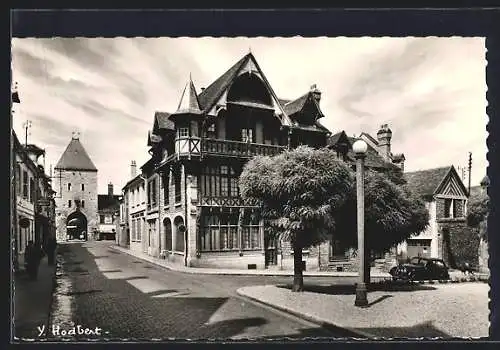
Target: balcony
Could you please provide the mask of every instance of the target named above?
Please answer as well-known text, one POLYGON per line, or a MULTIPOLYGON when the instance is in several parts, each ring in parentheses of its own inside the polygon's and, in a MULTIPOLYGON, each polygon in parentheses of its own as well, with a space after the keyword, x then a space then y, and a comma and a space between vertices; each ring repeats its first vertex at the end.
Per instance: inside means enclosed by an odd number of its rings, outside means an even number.
POLYGON ((263 156, 272 156, 280 153, 287 148, 284 146, 262 144, 228 140, 214 139, 201 139, 197 137, 185 137, 176 139, 176 153, 179 155, 185 155, 189 156, 202 154, 206 155, 210 155, 236 157, 243 157, 250 158, 258 155, 263 156))
POLYGON ((200 206, 221 207, 256 207, 258 204, 248 200, 244 201, 241 197, 215 197, 201 196, 200 206))

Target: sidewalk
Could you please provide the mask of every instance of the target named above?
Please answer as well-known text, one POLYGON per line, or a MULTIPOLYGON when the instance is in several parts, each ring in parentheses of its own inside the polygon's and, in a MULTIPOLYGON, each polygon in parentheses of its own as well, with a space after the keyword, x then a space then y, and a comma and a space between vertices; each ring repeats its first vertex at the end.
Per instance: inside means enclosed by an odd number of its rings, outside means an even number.
POLYGON ((49 315, 52 302, 52 295, 54 287, 54 280, 56 265, 52 266, 48 265, 46 256, 41 260, 38 275, 38 279, 35 281, 30 280, 24 271, 20 271, 18 275, 14 276, 14 303, 15 323, 14 322, 15 329, 13 335, 15 341, 21 340, 37 339, 39 333, 37 327, 48 327, 49 315))
POLYGON ((470 283, 421 285, 393 287, 388 283, 373 284, 368 296, 369 307, 365 308, 354 307, 355 290, 353 285, 306 285, 303 293, 292 293, 288 286, 276 286, 272 285, 243 287, 236 292, 240 295, 310 321, 319 325, 345 329, 364 338, 455 338, 476 338, 488 336, 489 323, 488 292, 490 286, 486 283, 470 283))
MULTIPOLYGON (((143 253, 132 252, 128 249, 114 245, 113 244, 110 248, 130 255, 148 262, 165 268, 174 271, 193 274, 220 275, 250 275, 273 276, 293 276, 293 270, 250 270, 228 269, 203 268, 187 267, 173 264, 165 260, 156 258, 143 253)), ((322 277, 356 277, 359 275, 355 272, 344 272, 304 271, 303 276, 322 277)), ((391 279, 391 276, 387 273, 381 272, 378 270, 373 269, 371 272, 372 279, 377 280, 382 280, 391 279)))

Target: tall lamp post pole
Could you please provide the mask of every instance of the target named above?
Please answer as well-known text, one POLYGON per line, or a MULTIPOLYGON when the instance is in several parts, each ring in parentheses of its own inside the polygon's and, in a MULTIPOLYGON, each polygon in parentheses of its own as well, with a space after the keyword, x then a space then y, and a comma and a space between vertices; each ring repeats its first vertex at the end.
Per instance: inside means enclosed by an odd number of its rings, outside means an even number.
POLYGON ((367 143, 359 138, 353 145, 353 150, 355 154, 356 162, 356 175, 357 197, 357 234, 358 248, 359 270, 359 279, 356 288, 356 293, 355 306, 362 307, 368 307, 367 294, 367 288, 364 280, 365 270, 365 250, 364 221, 365 223, 364 214, 364 162, 367 150, 367 143))

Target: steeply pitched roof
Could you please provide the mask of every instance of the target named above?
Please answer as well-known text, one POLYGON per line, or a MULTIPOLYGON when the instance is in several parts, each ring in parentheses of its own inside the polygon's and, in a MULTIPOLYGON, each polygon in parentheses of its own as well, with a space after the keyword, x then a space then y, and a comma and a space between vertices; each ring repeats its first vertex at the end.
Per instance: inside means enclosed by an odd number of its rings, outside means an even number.
POLYGON ((435 193, 439 186, 451 170, 451 166, 437 168, 404 173, 404 176, 407 181, 408 187, 416 193, 422 196, 431 196, 435 193))
POLYGON ((184 114, 200 114, 202 113, 200 105, 194 84, 190 75, 189 81, 186 85, 183 92, 176 112, 171 115, 184 114))
POLYGON ((119 207, 120 195, 113 195, 111 196, 107 194, 99 194, 98 197, 98 211, 109 210, 115 211, 115 210, 119 209, 119 207))
POLYGON ((209 110, 229 85, 240 69, 247 61, 250 57, 251 53, 249 53, 246 55, 237 62, 222 75, 200 93, 198 97, 200 108, 205 111, 205 112, 209 110))
POLYGON ((344 130, 329 137, 327 143, 329 146, 333 146, 337 144, 340 141, 345 141, 345 142, 350 144, 349 140, 344 130))
MULTIPOLYGON (((368 167, 380 169, 400 169, 395 165, 385 161, 383 157, 379 154, 377 150, 367 143, 368 148, 367 149, 365 161, 365 165, 368 167)), ((347 155, 350 160, 355 160, 355 155, 352 149, 352 144, 358 139, 351 137, 347 137, 348 141, 349 141, 350 145, 347 155)))
POLYGON ((77 137, 73 137, 55 167, 55 169, 68 170, 98 171, 97 169, 77 137))
POLYGON ((159 129, 170 130, 174 130, 175 126, 173 121, 169 120, 170 114, 171 113, 156 111, 154 117, 154 124, 153 129, 155 132, 157 127, 159 129))
POLYGON ((309 92, 292 101, 290 101, 284 105, 284 109, 286 113, 290 116, 291 116, 296 113, 301 111, 307 101, 309 96, 309 92))

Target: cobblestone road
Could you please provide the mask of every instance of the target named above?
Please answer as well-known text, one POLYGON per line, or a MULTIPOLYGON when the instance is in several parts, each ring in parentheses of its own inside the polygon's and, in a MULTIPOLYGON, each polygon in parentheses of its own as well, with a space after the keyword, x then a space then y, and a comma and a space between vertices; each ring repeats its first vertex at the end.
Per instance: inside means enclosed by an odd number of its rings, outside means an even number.
MULTIPOLYGON (((60 245, 59 250, 62 260, 62 270, 58 278, 54 308, 47 336, 56 337, 76 326, 89 329, 86 335, 77 335, 77 339, 140 339, 144 340, 159 339, 236 339, 340 337, 340 333, 317 326, 259 305, 237 296, 236 289, 248 285, 290 283, 291 277, 253 276, 222 276, 185 274, 164 269, 111 249, 108 242, 86 242, 60 245), (94 330, 98 326, 100 335, 89 335, 90 329, 94 330)), ((321 282, 321 278, 315 278, 315 282, 321 282)))

